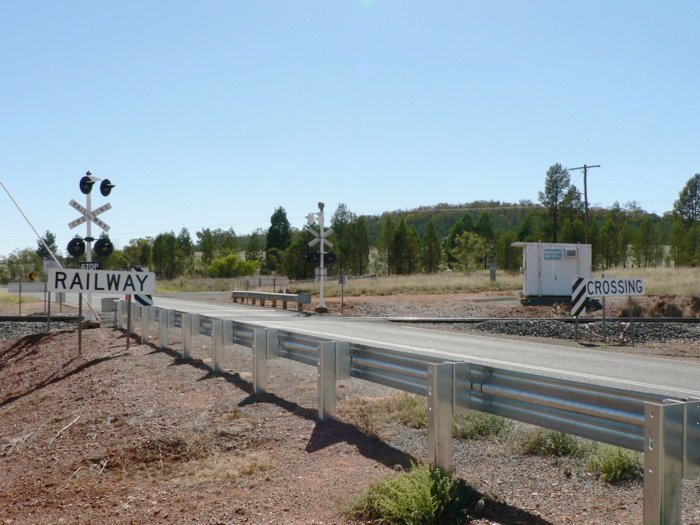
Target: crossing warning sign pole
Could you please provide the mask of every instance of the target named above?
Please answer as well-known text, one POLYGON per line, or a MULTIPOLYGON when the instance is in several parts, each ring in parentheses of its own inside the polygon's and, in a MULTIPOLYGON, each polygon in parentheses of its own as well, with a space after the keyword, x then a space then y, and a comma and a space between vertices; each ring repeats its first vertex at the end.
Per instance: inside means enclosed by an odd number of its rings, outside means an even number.
POLYGON ((586 309, 585 308, 587 298, 586 291, 586 284, 587 280, 577 276, 572 286, 572 299, 571 314, 575 319, 575 339, 578 344, 579 340, 579 335, 578 331, 579 323, 579 316, 585 313, 586 309))

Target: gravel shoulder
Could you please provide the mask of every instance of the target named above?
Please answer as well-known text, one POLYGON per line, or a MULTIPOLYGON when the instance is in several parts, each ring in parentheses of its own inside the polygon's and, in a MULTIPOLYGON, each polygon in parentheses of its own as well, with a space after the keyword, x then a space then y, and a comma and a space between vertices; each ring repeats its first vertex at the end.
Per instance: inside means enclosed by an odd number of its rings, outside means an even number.
MULTIPOLYGON (((286 360, 272 360, 269 369, 269 395, 252 396, 252 357, 248 348, 227 347, 224 374, 211 373, 211 340, 196 336, 192 362, 181 361, 179 338, 173 333, 168 351, 158 351, 154 344, 140 345, 134 340, 127 351, 125 335, 109 327, 83 331, 83 356, 77 356, 77 333, 71 328, 0 340, 0 492, 0 524, 63 523, 355 524, 341 512, 374 481, 426 458, 426 433, 385 419, 369 434, 353 414, 358 401, 391 396, 392 390, 354 379, 338 383, 339 422, 321 423, 316 418, 316 369, 286 360)), ((575 464, 563 459, 519 455, 507 442, 492 440, 455 441, 456 474, 485 498, 486 505, 476 524, 638 524, 642 520, 642 480, 614 486, 601 482, 575 464)), ((684 524, 700 524, 700 482, 684 482, 684 524)), ((405 308, 406 297, 392 301, 386 308, 405 308)), ((500 302, 477 301, 475 308, 492 308, 500 302)), ((472 308, 459 298, 460 307, 472 308)))

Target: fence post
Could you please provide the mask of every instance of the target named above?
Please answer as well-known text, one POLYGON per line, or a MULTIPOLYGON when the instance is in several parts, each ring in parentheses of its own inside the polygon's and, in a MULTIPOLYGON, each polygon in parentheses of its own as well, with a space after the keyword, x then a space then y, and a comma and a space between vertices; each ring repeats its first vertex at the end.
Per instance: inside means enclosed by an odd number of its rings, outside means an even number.
POLYGON ((215 373, 219 373, 223 372, 223 351, 224 347, 223 342, 223 325, 224 321, 221 319, 212 319, 212 337, 213 363, 212 368, 215 373))
POLYGON ((267 330, 262 328, 256 328, 254 331, 254 346, 253 350, 254 354, 253 371, 253 390, 254 394, 264 394, 267 389, 267 363, 268 345, 267 330))
POLYGON ((665 404, 649 402, 645 403, 644 464, 644 525, 676 525, 681 523, 681 482, 683 474, 684 426, 685 408, 683 402, 670 401, 665 404))
POLYGON ((161 308, 158 310, 159 318, 159 346, 160 350, 166 350, 168 347, 168 335, 169 323, 170 319, 169 310, 161 308))
POLYGON ((453 365, 448 363, 428 364, 428 459, 430 464, 448 470, 453 470, 452 437, 453 396, 454 392, 453 381, 453 365))
POLYGON ((318 416, 320 420, 325 421, 334 418, 336 413, 336 390, 337 368, 337 349, 336 342, 330 341, 326 341, 319 344, 318 371, 318 416))

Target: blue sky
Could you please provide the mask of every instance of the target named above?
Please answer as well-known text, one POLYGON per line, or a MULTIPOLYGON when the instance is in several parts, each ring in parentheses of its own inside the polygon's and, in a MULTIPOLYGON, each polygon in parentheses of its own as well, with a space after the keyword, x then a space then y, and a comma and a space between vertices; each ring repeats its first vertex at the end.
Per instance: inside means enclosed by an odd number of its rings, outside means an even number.
MULTIPOLYGON (((107 200, 94 191, 93 208, 109 201, 114 208, 100 217, 111 226, 110 236, 119 248, 132 239, 188 227, 192 236, 203 227, 229 229, 242 234, 267 225, 275 208, 283 205, 293 226, 299 227, 322 200, 331 214, 340 201, 359 214, 473 200, 536 201, 549 165, 602 164, 589 173, 589 200, 594 206, 637 200, 646 211, 669 211, 686 181, 700 169, 700 50, 697 39, 700 2, 690 1, 461 1, 359 0, 339 1, 2 1, 0 10, 0 178, 40 232, 53 231, 62 250, 75 232, 66 225, 78 215, 67 203, 72 199, 85 203, 77 183, 86 170, 117 185, 107 200)), ((5 193, 0 191, 0 254, 36 244, 35 237, 5 193)), ((581 173, 572 172, 572 181, 582 188, 581 173)))

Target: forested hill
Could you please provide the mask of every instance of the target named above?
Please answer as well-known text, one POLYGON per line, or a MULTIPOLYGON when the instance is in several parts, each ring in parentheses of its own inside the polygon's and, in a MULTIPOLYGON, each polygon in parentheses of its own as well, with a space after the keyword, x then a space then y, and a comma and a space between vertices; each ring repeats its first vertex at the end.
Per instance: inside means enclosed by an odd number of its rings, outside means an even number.
MULTIPOLYGON (((510 203, 498 201, 474 201, 469 203, 455 204, 442 203, 431 206, 422 206, 415 209, 390 211, 377 215, 365 216, 371 244, 376 245, 381 234, 382 224, 389 218, 396 224, 403 218, 421 237, 425 234, 427 223, 432 221, 440 238, 446 237, 454 225, 466 215, 470 215, 472 225, 477 225, 482 216, 486 215, 495 235, 509 231, 517 232, 527 228, 526 217, 532 221, 532 230, 527 240, 549 240, 542 230, 547 220, 547 209, 530 201, 522 201, 518 203, 510 203)), ((589 209, 590 227, 601 229, 610 215, 623 215, 633 229, 647 217, 659 230, 659 235, 666 239, 670 234, 673 218, 670 213, 661 217, 643 210, 635 203, 629 203, 625 207, 615 206, 608 208, 593 207, 589 209)))

